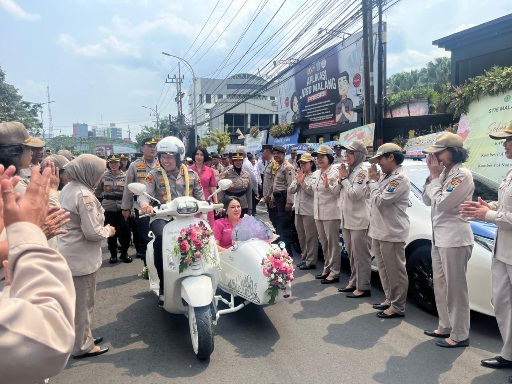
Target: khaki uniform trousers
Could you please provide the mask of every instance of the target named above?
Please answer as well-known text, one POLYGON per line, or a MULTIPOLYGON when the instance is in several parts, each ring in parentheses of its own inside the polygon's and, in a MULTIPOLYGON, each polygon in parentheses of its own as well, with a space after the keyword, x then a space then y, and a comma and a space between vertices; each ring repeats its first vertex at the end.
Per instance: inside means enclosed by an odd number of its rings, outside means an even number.
POLYGON ((406 270, 405 249, 405 242, 390 242, 372 239, 372 247, 376 261, 380 278, 386 298, 386 302, 394 312, 403 315, 405 312, 405 306, 408 288, 408 278, 406 270))
POLYGON ((306 263, 307 266, 316 265, 318 256, 318 233, 314 217, 311 215, 303 215, 295 214, 295 226, 296 228, 300 246, 302 251, 301 257, 301 261, 306 263))
POLYGON ((341 263, 341 250, 339 242, 339 232, 341 220, 316 220, 316 225, 324 255, 324 265, 323 274, 329 274, 330 277, 339 278, 341 263))
POLYGON ((82 276, 73 276, 73 281, 76 293, 75 326, 75 342, 72 353, 73 356, 79 356, 91 351, 95 346, 91 328, 92 324, 92 314, 95 300, 96 286, 96 272, 91 274, 82 276))
POLYGON ((348 286, 352 287, 356 287, 357 290, 371 290, 371 266, 370 239, 367 234, 368 230, 353 230, 342 228, 342 234, 343 238, 350 262, 351 273, 348 286))
POLYGON ((466 276, 467 264, 471 256, 473 245, 458 247, 440 247, 432 246, 431 254, 432 258, 434 291, 439 319, 439 324, 438 329, 440 333, 449 334, 451 339, 458 342, 469 338, 470 318, 469 297, 466 276))
POLYGON ((491 270, 492 272, 493 298, 492 300, 497 321, 504 344, 501 353, 501 357, 508 360, 512 360, 512 265, 502 262, 493 257, 491 270))

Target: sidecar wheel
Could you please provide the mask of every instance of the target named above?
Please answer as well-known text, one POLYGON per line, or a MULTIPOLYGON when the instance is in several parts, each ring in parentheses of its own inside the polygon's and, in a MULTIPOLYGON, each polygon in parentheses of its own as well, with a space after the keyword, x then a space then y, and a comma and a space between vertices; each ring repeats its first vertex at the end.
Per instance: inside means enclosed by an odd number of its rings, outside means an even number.
POLYGON ((192 346, 197 358, 201 360, 208 360, 214 349, 214 343, 212 323, 212 316, 211 305, 207 306, 199 307, 193 307, 189 306, 189 324, 192 346))

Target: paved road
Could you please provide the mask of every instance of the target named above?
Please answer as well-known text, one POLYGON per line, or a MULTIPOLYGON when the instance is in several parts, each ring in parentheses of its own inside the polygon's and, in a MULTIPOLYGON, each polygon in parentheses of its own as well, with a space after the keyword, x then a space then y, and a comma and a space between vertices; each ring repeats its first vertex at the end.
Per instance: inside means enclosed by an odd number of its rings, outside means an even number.
POLYGON ((236 313, 221 316, 215 331, 215 350, 209 362, 200 362, 193 356, 186 317, 168 314, 157 306, 156 296, 148 291, 148 282, 137 277, 143 263, 137 259, 131 264, 108 264, 108 255, 104 253, 104 263, 99 272, 94 319, 94 336, 104 336, 105 344, 112 349, 102 356, 79 360, 71 359, 63 372, 50 383, 212 383, 216 382, 237 383, 350 383, 506 383, 511 370, 494 371, 480 366, 480 359, 498 355, 501 347, 501 338, 494 318, 474 313, 471 317, 471 347, 451 350, 435 347, 435 340, 423 335, 423 330, 436 328, 437 318, 424 312, 409 299, 406 318, 383 320, 377 318, 371 304, 383 300, 383 293, 375 275, 371 299, 347 299, 336 290, 348 281, 348 265, 344 263, 341 284, 321 285, 314 277, 315 271, 296 271, 292 300, 268 307, 249 306, 236 313))

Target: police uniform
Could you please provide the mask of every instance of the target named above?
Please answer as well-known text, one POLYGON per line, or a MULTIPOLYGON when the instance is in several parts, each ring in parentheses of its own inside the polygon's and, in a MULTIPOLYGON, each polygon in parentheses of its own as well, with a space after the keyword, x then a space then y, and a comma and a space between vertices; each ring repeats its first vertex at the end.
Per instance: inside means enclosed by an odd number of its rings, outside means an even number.
MULTIPOLYGON (((162 204, 172 201, 174 198, 182 196, 192 196, 198 200, 206 200, 204 195, 199 176, 194 171, 190 170, 184 164, 180 168, 166 173, 169 184, 170 197, 168 194, 163 173, 166 170, 159 168, 151 170, 145 179, 146 191, 148 194, 156 199, 162 204), (188 191, 187 188, 187 178, 188 180, 188 191)), ((154 249, 154 262, 160 282, 160 294, 163 294, 163 268, 162 245, 162 234, 164 226, 167 224, 168 220, 160 218, 151 218, 150 224, 150 228, 155 237, 153 245, 154 249)), ((151 200, 142 194, 139 199, 140 206, 151 204, 151 200)))
MULTIPOLYGON (((120 259, 127 263, 132 262, 132 258, 127 255, 130 242, 130 233, 127 221, 123 218, 121 207, 121 202, 125 186, 126 176, 125 172, 119 170, 117 175, 113 174, 111 170, 107 169, 103 176, 101 181, 95 192, 96 197, 101 200, 102 206, 105 211, 105 224, 109 224, 116 229, 115 235, 107 239, 108 247, 111 257, 109 262, 113 263, 117 262, 117 240, 121 246, 121 252, 120 259)), ((117 156, 113 155, 108 158, 107 162, 116 162, 120 160, 117 156)))
MULTIPOLYGON (((271 160, 266 163, 264 170, 263 187, 263 199, 267 200, 272 198, 272 194, 273 182, 277 168, 278 164, 275 160, 271 160)), ((275 229, 277 229, 277 224, 276 220, 277 216, 277 211, 276 207, 272 204, 266 203, 270 221, 275 229)))
MULTIPOLYGON (((408 238, 410 225, 409 218, 406 212, 409 204, 410 182, 402 167, 398 166, 391 174, 382 174, 378 181, 369 181, 368 185, 370 204, 370 221, 368 234, 372 240, 372 249, 375 255, 380 278, 386 298, 385 302, 396 315, 404 315, 408 286, 408 277, 406 271, 405 248, 405 242, 408 238)), ((389 142, 380 147, 375 156, 370 159, 370 163, 376 163, 379 157, 387 153, 391 153, 402 148, 389 142)))
MULTIPOLYGON (((122 202, 121 206, 122 210, 135 210, 136 219, 135 220, 137 226, 139 245, 138 243, 137 256, 145 260, 147 245, 151 239, 149 237, 149 217, 139 218, 138 204, 134 204, 136 198, 132 192, 128 188, 124 188, 122 202)), ((137 182, 140 183, 144 183, 147 175, 153 169, 160 167, 157 159, 155 158, 153 162, 148 162, 144 157, 138 159, 131 163, 126 174, 126 178, 125 185, 127 186, 131 183, 137 182)), ((144 145, 156 144, 155 139, 146 139, 144 145)))
MULTIPOLYGON (((292 245, 293 241, 292 226, 293 221, 292 216, 292 212, 285 209, 287 204, 293 205, 293 194, 288 195, 288 188, 295 177, 295 172, 293 166, 288 161, 284 160, 282 164, 278 165, 273 181, 272 188, 272 199, 277 210, 277 232, 280 236, 281 240, 285 242, 288 253, 292 256, 292 245)), ((273 147, 274 152, 278 151, 282 153, 285 152, 283 147, 273 147)))
MULTIPOLYGON (((239 198, 242 211, 242 215, 247 214, 253 209, 252 202, 252 195, 251 180, 249 172, 242 168, 240 173, 236 172, 234 165, 221 174, 221 179, 228 179, 232 181, 231 187, 227 190, 223 192, 225 196, 233 196, 239 198)), ((243 156, 240 154, 233 154, 232 159, 242 160, 243 156)))

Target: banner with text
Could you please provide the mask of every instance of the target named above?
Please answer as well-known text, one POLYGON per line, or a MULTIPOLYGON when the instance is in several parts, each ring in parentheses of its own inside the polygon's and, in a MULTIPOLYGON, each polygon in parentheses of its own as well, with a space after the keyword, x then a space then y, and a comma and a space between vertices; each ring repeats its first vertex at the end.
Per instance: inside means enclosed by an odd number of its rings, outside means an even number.
POLYGON ((269 131, 265 130, 263 131, 259 131, 258 135, 255 137, 249 134, 245 136, 245 144, 247 152, 249 152, 253 153, 261 151, 262 147, 262 144, 266 142, 268 132, 269 131))
POLYGON ((445 132, 443 131, 431 134, 417 137, 408 139, 405 147, 406 149, 406 155, 423 155, 423 150, 429 147, 434 144, 437 138, 441 134, 445 132))
POLYGON ((297 130, 296 128, 292 134, 292 135, 275 138, 271 135, 269 134, 268 144, 270 144, 276 146, 282 146, 290 144, 296 144, 298 141, 299 131, 298 127, 297 130))
POLYGON ((503 146, 503 141, 499 140, 493 140, 488 137, 489 133, 502 131, 509 122, 512 121, 512 90, 506 93, 496 96, 485 96, 470 104, 467 115, 462 116, 459 122, 458 133, 465 141, 463 146, 470 151, 468 162, 464 164, 478 177, 484 180, 492 186, 498 188, 512 164, 506 158, 503 146))
POLYGON ((338 142, 342 145, 345 146, 352 142, 356 140, 361 141, 365 144, 366 147, 373 147, 375 124, 371 123, 339 134, 339 138, 338 142))

